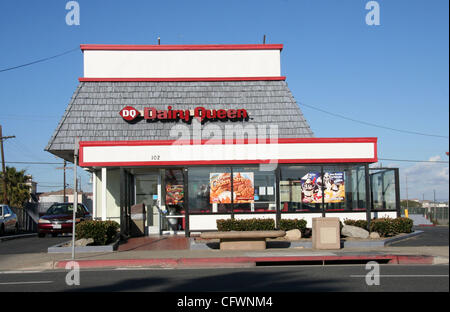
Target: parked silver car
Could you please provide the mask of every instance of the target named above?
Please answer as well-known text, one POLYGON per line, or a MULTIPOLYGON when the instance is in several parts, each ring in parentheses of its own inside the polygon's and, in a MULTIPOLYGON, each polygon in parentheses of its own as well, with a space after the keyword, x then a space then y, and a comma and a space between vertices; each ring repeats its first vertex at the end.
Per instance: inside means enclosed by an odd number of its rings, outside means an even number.
POLYGON ((7 205, 2 204, 1 206, 0 204, 0 236, 3 235, 8 232, 12 232, 17 233, 18 231, 18 222, 16 214, 13 212, 11 208, 7 205))

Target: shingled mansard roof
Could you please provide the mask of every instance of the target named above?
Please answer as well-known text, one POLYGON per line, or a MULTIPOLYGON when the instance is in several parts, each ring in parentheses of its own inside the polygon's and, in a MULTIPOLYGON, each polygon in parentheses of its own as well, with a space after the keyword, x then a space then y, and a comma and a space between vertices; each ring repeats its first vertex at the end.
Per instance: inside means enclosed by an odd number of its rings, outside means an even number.
MULTIPOLYGON (((73 152, 75 137, 79 137, 80 141, 123 141, 146 140, 174 140, 178 137, 171 137, 169 131, 177 123, 171 122, 148 122, 144 120, 134 123, 128 123, 118 114, 124 107, 129 105, 141 111, 146 107, 154 107, 161 110, 166 110, 169 105, 176 109, 193 109, 199 106, 209 109, 246 109, 250 117, 248 121, 239 121, 232 124, 240 123, 245 127, 252 124, 257 130, 259 125, 278 125, 278 138, 304 138, 313 137, 313 133, 291 93, 285 81, 204 81, 182 82, 80 82, 65 112, 45 150, 69 161, 73 161, 73 152)), ((208 122, 203 127, 213 123, 223 129, 229 122, 208 122)), ((180 121, 178 123, 193 127, 180 121)))

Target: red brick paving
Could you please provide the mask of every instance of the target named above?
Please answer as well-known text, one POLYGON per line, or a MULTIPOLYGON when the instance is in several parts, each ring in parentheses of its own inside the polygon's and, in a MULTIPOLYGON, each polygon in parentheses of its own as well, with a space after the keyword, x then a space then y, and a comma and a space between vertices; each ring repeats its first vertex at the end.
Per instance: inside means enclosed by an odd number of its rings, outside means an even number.
POLYGON ((147 236, 143 237, 131 238, 125 243, 118 246, 118 251, 131 251, 162 250, 182 250, 189 249, 189 238, 184 237, 170 236, 147 236))

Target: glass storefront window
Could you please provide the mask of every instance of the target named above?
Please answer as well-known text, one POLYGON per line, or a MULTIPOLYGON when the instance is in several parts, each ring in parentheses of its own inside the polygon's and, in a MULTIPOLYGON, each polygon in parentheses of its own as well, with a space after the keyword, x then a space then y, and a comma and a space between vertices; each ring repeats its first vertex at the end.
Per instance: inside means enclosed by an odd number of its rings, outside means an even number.
POLYGON ((372 187, 372 192, 373 210, 396 210, 395 187, 395 171, 392 169, 384 169, 370 174, 371 183, 372 187))
POLYGON ((185 215, 184 206, 184 180, 183 173, 182 169, 165 169, 164 184, 165 203, 167 210, 168 215, 166 219, 170 230, 185 230, 185 223, 183 218, 169 218, 170 215, 185 215))
MULTIPOLYGON (((360 212, 365 211, 370 203, 367 203, 366 182, 366 165, 356 164, 300 165, 280 165, 279 185, 277 185, 276 171, 260 171, 258 166, 254 165, 205 167, 192 167, 188 169, 189 183, 189 205, 191 213, 231 213, 233 208, 234 213, 276 212, 277 200, 279 200, 281 213, 314 212, 312 213, 349 211, 360 212)), ((379 198, 374 197, 374 210, 395 210, 395 176, 393 170, 371 175, 374 196, 379 194, 379 198)))
POLYGON ((238 213, 269 212, 276 212, 276 180, 275 171, 260 171, 258 166, 246 166, 244 167, 233 167, 233 202, 234 212, 238 213))
POLYGON ((320 183, 321 179, 321 166, 285 165, 287 166, 281 166, 280 189, 280 194, 281 212, 321 212, 322 196, 322 191, 320 183))
POLYGON ((365 211, 367 206, 365 185, 366 187, 365 167, 358 165, 343 165, 339 164, 333 165, 307 165, 303 166, 299 165, 285 165, 281 166, 280 188, 280 194, 281 212, 321 212, 322 203, 326 212, 353 211, 365 211))
POLYGON ((367 206, 366 195, 366 177, 365 166, 357 165, 329 165, 323 166, 324 178, 323 176, 324 194, 325 194, 324 203, 326 212, 353 211, 366 211, 367 206))
POLYGON ((339 211, 352 210, 352 189, 351 168, 344 165, 341 166, 337 165, 329 165, 323 167, 323 175, 322 182, 324 193, 324 203, 326 211, 339 211))
POLYGON ((231 213, 231 169, 228 167, 193 167, 188 169, 189 207, 190 213, 231 213))
POLYGON ((357 166, 352 168, 350 172, 351 176, 352 184, 352 211, 364 211, 367 209, 366 194, 366 181, 365 166, 357 166))

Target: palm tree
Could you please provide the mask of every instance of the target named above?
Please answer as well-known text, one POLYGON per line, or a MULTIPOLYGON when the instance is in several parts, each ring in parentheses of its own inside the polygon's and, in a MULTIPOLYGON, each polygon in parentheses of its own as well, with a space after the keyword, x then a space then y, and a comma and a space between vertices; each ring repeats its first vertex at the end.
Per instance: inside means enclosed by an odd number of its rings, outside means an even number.
MULTIPOLYGON (((30 199, 30 186, 26 185, 27 177, 24 170, 17 171, 15 167, 6 167, 6 188, 8 205, 13 207, 22 208, 26 202, 30 199)), ((3 187, 0 187, 0 200, 3 201, 3 187)), ((3 173, 0 173, 1 178, 0 183, 3 184, 3 173)))

